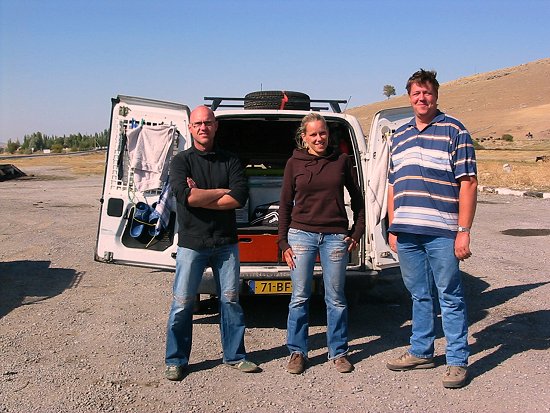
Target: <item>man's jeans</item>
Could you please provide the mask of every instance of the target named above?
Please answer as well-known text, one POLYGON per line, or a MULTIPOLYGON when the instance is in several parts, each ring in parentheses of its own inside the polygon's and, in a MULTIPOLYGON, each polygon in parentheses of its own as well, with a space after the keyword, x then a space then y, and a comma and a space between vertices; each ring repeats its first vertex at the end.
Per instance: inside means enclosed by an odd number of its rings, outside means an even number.
POLYGON ((343 234, 327 234, 307 232, 290 228, 288 235, 288 241, 294 253, 296 268, 291 271, 291 276, 293 289, 289 309, 287 328, 287 346, 291 353, 299 352, 307 357, 308 349, 308 329, 309 299, 312 291, 313 271, 316 259, 319 254, 323 271, 323 278, 325 289, 325 300, 327 311, 327 342, 329 359, 339 358, 348 352, 347 319, 347 306, 344 292, 346 267, 348 262, 348 245, 343 239, 347 236, 343 234))
POLYGON ((434 356, 435 325, 437 318, 437 295, 439 299, 439 305, 441 309, 443 330, 447 341, 446 352, 447 365, 464 366, 468 364, 469 349, 467 341, 468 329, 466 308, 458 260, 454 254, 454 239, 441 237, 403 233, 399 233, 397 240, 398 255, 404 284, 411 294, 413 303, 412 329, 410 353, 414 356, 422 358, 429 358, 434 356))
POLYGON ((166 353, 165 361, 167 365, 187 366, 189 362, 192 340, 192 323, 194 302, 203 273, 206 267, 211 266, 215 278, 220 305, 220 328, 224 363, 234 364, 245 359, 244 335, 245 329, 243 312, 239 302, 239 277, 240 273, 238 243, 212 248, 203 249, 198 251, 178 246, 176 262, 176 271, 173 289, 173 299, 168 321, 167 330, 166 353))

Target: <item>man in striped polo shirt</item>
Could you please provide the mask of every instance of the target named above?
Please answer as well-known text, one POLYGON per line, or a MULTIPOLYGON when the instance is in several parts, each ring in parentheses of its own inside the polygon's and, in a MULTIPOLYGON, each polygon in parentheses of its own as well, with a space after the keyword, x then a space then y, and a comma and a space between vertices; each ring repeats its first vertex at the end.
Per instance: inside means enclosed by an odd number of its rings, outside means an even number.
POLYGON ((392 137, 390 157, 389 188, 388 192, 389 244, 392 250, 398 253, 403 280, 412 297, 413 305, 412 333, 408 351, 400 357, 386 364, 389 369, 398 371, 436 367, 433 360, 434 354, 435 326, 437 318, 437 299, 441 309, 443 330, 447 341, 446 352, 447 367, 443 379, 443 385, 448 388, 457 388, 466 385, 469 350, 467 341, 468 331, 466 308, 458 261, 470 258, 470 230, 474 217, 477 199, 476 161, 472 139, 462 123, 438 110, 437 105, 439 83, 436 79, 436 72, 421 69, 410 77, 406 87, 415 116, 410 122, 396 130, 392 137))

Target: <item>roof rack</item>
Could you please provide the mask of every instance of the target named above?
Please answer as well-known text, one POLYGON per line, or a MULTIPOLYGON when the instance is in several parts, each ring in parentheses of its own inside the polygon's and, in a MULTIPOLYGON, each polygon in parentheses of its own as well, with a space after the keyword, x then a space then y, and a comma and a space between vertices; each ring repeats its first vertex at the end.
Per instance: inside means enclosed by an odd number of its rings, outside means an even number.
MULTIPOLYGON (((225 97, 204 97, 204 101, 210 101, 212 102, 205 105, 209 107, 214 111, 221 107, 244 108, 244 102, 245 98, 225 97), (225 101, 236 102, 241 102, 236 104, 229 104, 221 103, 225 101)), ((336 113, 341 113, 340 104, 347 104, 347 100, 325 99, 310 99, 311 104, 320 104, 325 106, 312 105, 310 109, 316 111, 329 110, 329 106, 332 111, 336 113)))

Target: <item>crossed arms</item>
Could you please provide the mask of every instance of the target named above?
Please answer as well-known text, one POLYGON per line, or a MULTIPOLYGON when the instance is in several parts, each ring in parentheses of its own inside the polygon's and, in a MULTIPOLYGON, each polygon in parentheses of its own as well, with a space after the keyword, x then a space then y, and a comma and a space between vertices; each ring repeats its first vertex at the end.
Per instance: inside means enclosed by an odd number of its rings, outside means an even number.
POLYGON ((209 189, 199 189, 192 178, 187 177, 187 183, 190 189, 191 189, 187 199, 188 206, 216 210, 227 210, 239 208, 241 206, 237 200, 230 195, 229 196, 230 189, 221 188, 209 189))

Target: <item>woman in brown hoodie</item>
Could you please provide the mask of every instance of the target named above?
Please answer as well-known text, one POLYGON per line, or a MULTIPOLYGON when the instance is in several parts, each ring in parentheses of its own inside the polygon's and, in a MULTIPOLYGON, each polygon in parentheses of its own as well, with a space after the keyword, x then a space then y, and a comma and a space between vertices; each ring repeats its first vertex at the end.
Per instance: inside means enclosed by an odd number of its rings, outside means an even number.
POLYGON ((349 352, 347 333, 347 305, 344 292, 346 269, 350 251, 355 249, 365 230, 365 205, 350 158, 329 144, 329 131, 325 118, 318 113, 313 112, 304 117, 296 136, 298 147, 286 164, 279 208, 279 245, 290 269, 293 288, 289 309, 287 329, 287 345, 291 354, 287 369, 291 374, 303 373, 307 361, 308 343, 308 314, 316 257, 320 257, 323 274, 327 312, 327 333, 328 359, 332 361, 338 371, 344 373, 351 372, 354 368, 345 355, 349 352), (350 195, 354 222, 350 229, 344 202, 344 186, 350 195))

